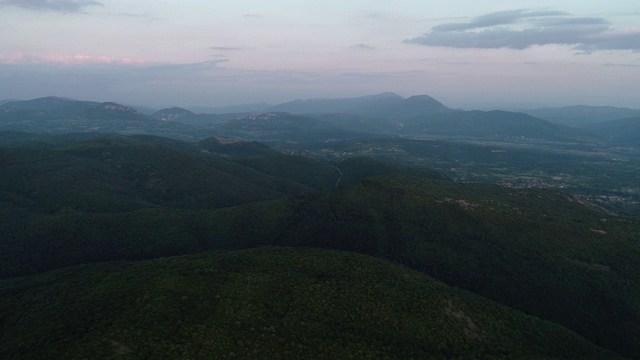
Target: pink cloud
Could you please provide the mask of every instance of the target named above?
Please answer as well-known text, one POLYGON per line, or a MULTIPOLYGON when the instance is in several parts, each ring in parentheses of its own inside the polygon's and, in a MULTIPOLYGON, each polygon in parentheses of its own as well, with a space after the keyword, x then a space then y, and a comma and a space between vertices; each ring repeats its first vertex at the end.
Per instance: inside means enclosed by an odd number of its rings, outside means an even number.
POLYGON ((37 55, 27 55, 20 52, 9 54, 10 55, 0 54, 0 63, 11 64, 21 64, 26 63, 30 64, 45 63, 72 64, 128 64, 145 64, 151 62, 144 59, 125 57, 99 56, 94 55, 80 54, 71 55, 63 54, 37 55))

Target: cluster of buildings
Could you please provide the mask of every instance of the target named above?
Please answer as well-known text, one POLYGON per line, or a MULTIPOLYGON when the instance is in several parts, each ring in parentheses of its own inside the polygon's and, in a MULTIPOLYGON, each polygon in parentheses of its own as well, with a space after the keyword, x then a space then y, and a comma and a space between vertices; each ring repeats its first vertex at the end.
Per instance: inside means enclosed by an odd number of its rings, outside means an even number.
POLYGON ((532 179, 524 181, 520 181, 516 183, 505 181, 499 182, 498 185, 510 188, 553 188, 564 189, 569 188, 569 185, 564 183, 551 183, 537 179, 532 179))

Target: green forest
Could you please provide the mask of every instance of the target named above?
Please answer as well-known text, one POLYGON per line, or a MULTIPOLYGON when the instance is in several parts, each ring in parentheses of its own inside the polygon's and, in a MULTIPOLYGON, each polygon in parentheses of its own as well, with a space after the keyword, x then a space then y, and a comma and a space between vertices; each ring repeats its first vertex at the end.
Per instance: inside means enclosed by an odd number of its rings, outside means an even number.
POLYGON ((140 135, 31 136, 23 133, 4 132, 0 146, 0 357, 8 359, 53 359, 370 358, 375 359, 466 358, 637 358, 640 348, 640 220, 623 216, 567 193, 551 189, 526 189, 455 181, 440 171, 362 155, 324 160, 315 156, 291 155, 256 142, 217 137, 194 142, 140 135))

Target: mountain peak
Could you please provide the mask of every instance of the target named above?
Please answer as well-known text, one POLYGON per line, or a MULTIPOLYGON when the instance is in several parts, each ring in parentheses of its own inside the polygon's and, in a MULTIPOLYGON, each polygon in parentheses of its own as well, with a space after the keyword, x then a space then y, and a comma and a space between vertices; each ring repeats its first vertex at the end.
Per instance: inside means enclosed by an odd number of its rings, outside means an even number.
POLYGON ((353 98, 317 99, 297 100, 274 106, 268 110, 273 111, 288 112, 294 114, 352 114, 369 117, 398 119, 451 111, 444 105, 428 95, 421 95, 413 96, 407 99, 393 92, 385 92, 383 93, 353 98))
POLYGON ((132 107, 113 102, 102 102, 94 105, 82 112, 80 116, 85 117, 92 118, 96 117, 104 119, 117 119, 140 120, 156 120, 139 112, 132 107))
POLYGON ((163 121, 173 121, 178 119, 195 115, 194 113, 186 109, 179 107, 171 107, 173 108, 168 108, 160 110, 152 114, 151 117, 163 121))
POLYGON ((430 96, 425 94, 420 94, 422 95, 415 95, 411 96, 406 100, 421 101, 435 101, 435 99, 434 98, 430 96))
POLYGON ((138 111, 131 107, 120 104, 113 102, 105 102, 97 105, 93 108, 100 110, 104 110, 118 112, 122 112, 133 113, 142 115, 142 114, 138 112, 138 111))
POLYGON ((5 108, 9 110, 34 110, 39 111, 60 109, 75 105, 84 102, 77 100, 68 98, 51 96, 27 100, 19 100, 7 102, 2 105, 5 108))

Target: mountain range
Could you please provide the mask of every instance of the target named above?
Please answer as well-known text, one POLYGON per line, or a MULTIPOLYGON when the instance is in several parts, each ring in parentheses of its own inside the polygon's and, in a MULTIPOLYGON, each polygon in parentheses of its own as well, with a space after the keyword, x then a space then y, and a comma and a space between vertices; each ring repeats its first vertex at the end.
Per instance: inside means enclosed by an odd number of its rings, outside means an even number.
POLYGON ((294 114, 312 114, 325 113, 342 114, 344 113, 370 117, 378 117, 399 120, 411 118, 419 116, 451 112, 452 110, 428 95, 413 96, 406 99, 394 93, 381 93, 381 94, 352 98, 296 100, 271 107, 266 110, 272 112, 286 112, 294 114))
MULTIPOLYGON (((0 129, 5 130, 54 133, 89 132, 104 133, 145 134, 184 139, 199 140, 216 135, 267 141, 324 141, 334 139, 347 139, 373 135, 396 136, 479 138, 498 140, 584 141, 617 140, 619 136, 607 136, 601 127, 596 130, 574 128, 554 123, 521 113, 502 111, 464 111, 451 109, 427 95, 404 98, 392 92, 358 98, 298 100, 274 106, 258 113, 210 114, 197 114, 186 109, 177 107, 162 109, 150 115, 146 115, 129 106, 108 102, 103 103, 54 97, 49 97, 25 101, 10 101, 0 105, 0 129)), ((637 131, 638 123, 631 121, 616 125, 617 132, 631 134, 637 131)))
POLYGON ((636 145, 640 143, 640 116, 632 118, 627 118, 607 121, 603 122, 587 124, 583 126, 586 130, 589 130, 608 137, 611 140, 618 142, 631 143, 636 145))
POLYGON ((408 134, 431 134, 441 136, 496 139, 534 139, 557 140, 569 140, 576 139, 593 140, 596 136, 588 132, 566 126, 555 124, 526 114, 494 110, 496 111, 460 111, 437 115, 419 117, 406 121, 401 133, 408 134))
POLYGON ((567 106, 569 107, 548 108, 528 110, 521 110, 523 112, 536 117, 547 120, 551 122, 564 125, 582 127, 590 124, 601 123, 614 120, 636 117, 640 117, 640 109, 634 109, 605 106, 567 106))
POLYGON ((151 134, 178 138, 193 138, 194 130, 187 126, 176 122, 161 122, 128 106, 111 102, 98 102, 84 101, 55 97, 47 97, 32 100, 8 102, 0 106, 6 112, 0 113, 0 129, 33 132, 56 133, 90 132, 99 133, 151 134))

